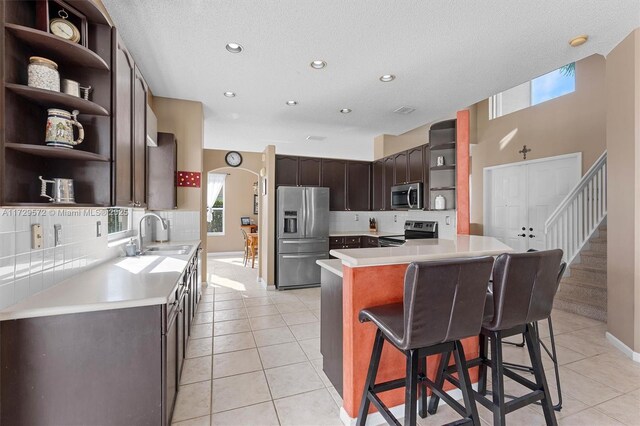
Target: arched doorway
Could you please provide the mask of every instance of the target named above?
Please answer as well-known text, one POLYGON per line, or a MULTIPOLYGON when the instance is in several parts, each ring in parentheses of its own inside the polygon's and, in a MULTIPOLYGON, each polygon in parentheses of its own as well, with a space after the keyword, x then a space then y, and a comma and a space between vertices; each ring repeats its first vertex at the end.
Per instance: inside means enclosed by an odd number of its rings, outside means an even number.
POLYGON ((251 224, 258 225, 259 211, 259 205, 258 188, 259 176, 257 172, 246 168, 220 167, 207 172, 206 208, 207 222, 207 252, 215 254, 226 253, 242 253, 244 249, 244 239, 241 230, 241 218, 248 218, 251 224))

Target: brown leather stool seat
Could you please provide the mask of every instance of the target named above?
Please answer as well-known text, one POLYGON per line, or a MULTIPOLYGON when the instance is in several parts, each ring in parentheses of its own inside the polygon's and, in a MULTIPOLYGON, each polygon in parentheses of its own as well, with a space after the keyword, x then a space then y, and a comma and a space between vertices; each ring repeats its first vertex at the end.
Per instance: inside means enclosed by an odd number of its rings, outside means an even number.
MULTIPOLYGON (((532 403, 540 401, 547 425, 557 424, 541 359, 537 330, 534 325, 537 321, 549 318, 559 282, 559 274, 565 269, 561 267, 562 250, 543 251, 501 255, 497 257, 494 265, 492 293, 488 292, 486 296, 485 318, 480 335, 480 358, 468 362, 470 366, 480 365, 478 391, 474 393, 475 400, 493 412, 493 425, 504 425, 507 414, 532 403), (535 380, 534 382, 515 373, 502 359, 502 339, 516 334, 524 334, 535 380), (504 393, 504 375, 533 391, 507 402, 504 393), (492 369, 492 400, 486 397, 486 383, 487 367, 492 369), (491 344, 491 359, 488 354, 488 344, 489 340, 491 344), (488 316, 492 310, 493 317, 488 316)), ((429 413, 436 413, 438 400, 437 395, 430 400, 429 413)), ((444 377, 451 372, 450 368, 441 364, 440 368, 444 377)))
POLYGON ((379 398, 378 393, 405 386, 405 425, 416 425, 418 386, 420 386, 420 417, 427 417, 427 386, 465 419, 475 425, 481 425, 475 404, 461 339, 478 335, 483 321, 486 292, 494 258, 484 257, 409 264, 405 275, 403 303, 390 304, 363 309, 359 314, 360 322, 371 322, 377 327, 371 359, 357 421, 357 425, 365 426, 370 404, 375 406, 389 424, 399 424, 379 398), (455 356, 458 378, 448 380, 460 388, 463 394, 464 406, 443 391, 442 383, 438 386, 426 376, 426 356, 441 353, 455 356), (404 353, 407 359, 407 374, 405 378, 377 384, 375 382, 383 346, 385 341, 404 353))

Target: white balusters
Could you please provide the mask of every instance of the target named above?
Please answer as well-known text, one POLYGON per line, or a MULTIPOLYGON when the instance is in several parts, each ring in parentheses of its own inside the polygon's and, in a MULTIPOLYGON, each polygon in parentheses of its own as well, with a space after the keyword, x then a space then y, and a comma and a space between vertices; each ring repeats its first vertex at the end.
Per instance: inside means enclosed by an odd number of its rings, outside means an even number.
POLYGON ((564 253, 564 260, 570 263, 576 256, 607 214, 607 155, 605 151, 556 209, 545 223, 545 244, 547 248, 561 248, 564 253))

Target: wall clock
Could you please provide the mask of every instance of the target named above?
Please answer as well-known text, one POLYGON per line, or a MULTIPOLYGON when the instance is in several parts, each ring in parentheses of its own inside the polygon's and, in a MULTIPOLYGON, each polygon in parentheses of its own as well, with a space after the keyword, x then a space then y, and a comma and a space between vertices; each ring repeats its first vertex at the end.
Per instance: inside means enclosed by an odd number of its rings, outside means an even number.
POLYGON ((238 167, 242 162, 242 157, 240 153, 236 151, 231 151, 227 153, 225 157, 225 161, 229 166, 234 167, 238 167))

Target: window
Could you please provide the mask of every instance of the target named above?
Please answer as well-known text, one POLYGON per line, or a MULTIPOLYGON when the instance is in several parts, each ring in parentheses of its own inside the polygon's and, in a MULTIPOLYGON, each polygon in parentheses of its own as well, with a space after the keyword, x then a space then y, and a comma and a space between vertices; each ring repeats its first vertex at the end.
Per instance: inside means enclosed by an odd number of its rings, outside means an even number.
POLYGON ((225 181, 227 174, 208 172, 207 195, 207 233, 213 235, 224 235, 224 217, 225 181))
POLYGON ((127 237, 131 228, 131 208, 107 208, 108 224, 108 235, 110 240, 127 237))
POLYGON ((494 119, 525 108, 571 93, 575 91, 575 63, 571 63, 551 72, 508 90, 497 94, 489 98, 489 119, 494 119))

